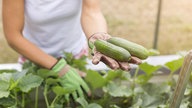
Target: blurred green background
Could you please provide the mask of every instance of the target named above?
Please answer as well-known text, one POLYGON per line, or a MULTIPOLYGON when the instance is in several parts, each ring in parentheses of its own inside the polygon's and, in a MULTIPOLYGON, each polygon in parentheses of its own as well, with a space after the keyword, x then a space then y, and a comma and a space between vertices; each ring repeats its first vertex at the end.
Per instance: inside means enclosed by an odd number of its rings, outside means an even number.
MULTIPOLYGON (((144 46, 149 49, 153 47, 154 33, 157 12, 158 0, 102 0, 102 9, 108 24, 109 33, 114 36, 122 37, 134 42, 138 43, 144 46)), ((192 0, 163 0, 161 16, 160 29, 159 33, 158 48, 161 54, 174 54, 180 51, 188 50, 192 49, 192 14, 191 16, 192 8, 192 0)), ((12 63, 17 61, 18 54, 9 47, 6 42, 5 38, 3 34, 2 25, 1 20, 0 23, 0 63, 12 63)), ((0 20, 3 18, 0 15, 0 20)))

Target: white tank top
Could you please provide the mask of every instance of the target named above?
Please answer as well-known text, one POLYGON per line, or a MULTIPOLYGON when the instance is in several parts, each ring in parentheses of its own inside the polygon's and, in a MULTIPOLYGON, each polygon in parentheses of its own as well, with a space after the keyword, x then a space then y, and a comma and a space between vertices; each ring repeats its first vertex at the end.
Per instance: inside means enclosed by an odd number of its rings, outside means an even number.
POLYGON ((35 44, 45 52, 56 57, 62 56, 64 51, 65 52, 70 52, 74 54, 74 55, 78 54, 81 50, 87 43, 85 35, 83 32, 81 25, 80 19, 81 15, 82 4, 82 0, 25 0, 25 20, 23 33, 24 37, 28 39, 30 41, 35 44))

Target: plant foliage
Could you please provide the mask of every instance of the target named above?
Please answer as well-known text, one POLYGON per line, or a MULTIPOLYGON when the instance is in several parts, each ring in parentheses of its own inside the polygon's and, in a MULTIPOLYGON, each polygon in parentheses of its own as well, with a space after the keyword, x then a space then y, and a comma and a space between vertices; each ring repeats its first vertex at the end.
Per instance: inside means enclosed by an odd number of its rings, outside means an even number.
MULTIPOLYGON (((166 63, 165 65, 170 71, 170 76, 162 82, 155 82, 151 80, 156 78, 158 70, 164 66, 154 66, 147 63, 144 63, 138 66, 133 75, 126 71, 118 70, 104 70, 100 72, 93 70, 86 70, 86 57, 79 59, 74 59, 72 54, 66 53, 66 61, 72 66, 87 73, 87 75, 84 79, 87 83, 91 89, 91 95, 84 98, 78 98, 75 102, 68 93, 69 91, 61 87, 59 83, 60 80, 57 75, 53 72, 49 70, 41 68, 37 66, 30 62, 26 62, 23 66, 23 71, 9 70, 0 70, 0 108, 39 108, 43 107, 52 108, 66 108, 64 107, 73 108, 168 108, 170 99, 174 89, 176 80, 175 76, 174 72, 178 70, 181 66, 183 62, 183 58, 166 63), (141 70, 144 73, 140 73, 141 70)), ((188 108, 192 107, 192 74, 188 85, 186 90, 185 95, 180 108, 188 108)))

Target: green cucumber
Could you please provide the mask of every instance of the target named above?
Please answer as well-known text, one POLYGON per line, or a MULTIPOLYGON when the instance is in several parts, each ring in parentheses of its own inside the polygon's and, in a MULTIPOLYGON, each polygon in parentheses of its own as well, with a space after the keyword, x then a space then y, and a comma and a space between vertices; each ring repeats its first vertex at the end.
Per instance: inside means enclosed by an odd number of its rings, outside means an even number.
POLYGON ((125 39, 117 37, 113 37, 109 39, 106 41, 115 45, 123 48, 130 52, 131 55, 137 57, 141 59, 146 59, 148 57, 149 53, 149 51, 147 49, 140 45, 133 42, 131 42, 125 39))
POLYGON ((125 62, 129 61, 131 58, 131 56, 129 52, 123 48, 119 47, 108 42, 103 40, 96 40, 94 43, 95 49, 96 47, 96 50, 105 55, 114 59, 118 61, 125 62))

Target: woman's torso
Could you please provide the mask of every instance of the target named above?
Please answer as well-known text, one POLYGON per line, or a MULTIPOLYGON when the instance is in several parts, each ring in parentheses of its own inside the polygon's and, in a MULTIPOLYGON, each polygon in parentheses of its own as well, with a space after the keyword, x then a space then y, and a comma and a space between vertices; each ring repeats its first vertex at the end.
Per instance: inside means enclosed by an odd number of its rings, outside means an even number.
POLYGON ((42 49, 44 51, 49 54, 57 57, 63 55, 63 52, 70 52, 74 54, 75 55, 79 53, 86 43, 86 39, 82 29, 80 21, 82 1, 80 0, 25 0, 25 23, 23 33, 24 37, 25 37, 32 42, 42 49))

